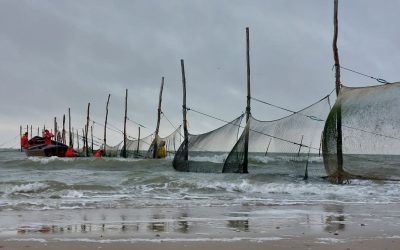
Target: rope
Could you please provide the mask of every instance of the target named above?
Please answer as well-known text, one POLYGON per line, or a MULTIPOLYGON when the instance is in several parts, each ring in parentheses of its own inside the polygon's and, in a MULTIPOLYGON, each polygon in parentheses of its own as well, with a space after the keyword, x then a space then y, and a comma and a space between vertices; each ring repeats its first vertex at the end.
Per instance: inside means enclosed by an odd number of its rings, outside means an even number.
POLYGON ((127 116, 127 120, 143 128, 147 128, 146 129, 148 128, 143 125, 137 122, 132 120, 128 117, 127 116))
POLYGON ((387 138, 398 140, 400 140, 400 138, 389 136, 373 132, 365 130, 352 127, 344 125, 341 126, 344 127, 355 130, 371 134, 384 137, 387 138))
POLYGON ((4 143, 0 144, 0 147, 2 147, 7 144, 16 139, 18 139, 16 138, 20 136, 21 135, 16 135, 16 136, 10 139, 5 141, 4 143))
MULTIPOLYGON (((248 128, 249 130, 250 131, 267 136, 275 139, 290 143, 298 146, 319 150, 319 148, 315 148, 304 144, 295 142, 285 139, 275 136, 258 131, 248 128)), ((232 122, 229 122, 211 115, 206 114, 202 112, 195 110, 191 108, 186 108, 186 109, 208 117, 230 124, 232 122)), ((238 125, 234 125, 237 126, 240 128, 245 128, 244 126, 238 125)))
POLYGON ((214 119, 228 124, 232 122, 229 122, 225 120, 221 119, 211 115, 206 114, 202 112, 195 110, 191 108, 186 107, 186 110, 195 112, 196 113, 209 117, 214 119))
MULTIPOLYGON (((123 133, 123 132, 124 131, 120 130, 114 126, 115 125, 109 124, 110 125, 113 127, 114 127, 116 128, 111 128, 107 126, 107 130, 108 129, 115 132, 120 133, 124 134, 123 133)), ((98 124, 100 126, 104 128, 104 125, 93 120, 91 120, 94 124, 98 124)))
MULTIPOLYGON (((252 97, 250 98, 261 103, 277 108, 285 111, 290 112, 294 114, 297 114, 302 115, 316 121, 326 121, 323 119, 319 118, 315 116, 303 114, 299 111, 295 111, 285 108, 284 107, 269 103, 270 102, 263 101, 259 99, 252 97)), ((328 99, 329 107, 330 105, 330 100, 329 98, 335 90, 335 88, 333 88, 331 92, 327 95, 317 102, 315 103, 317 103, 325 99, 326 98, 328 99)), ((313 103, 312 105, 314 105, 313 103)))
MULTIPOLYGON (((364 76, 368 78, 373 79, 381 83, 385 84, 389 84, 390 83, 385 80, 381 78, 377 78, 360 72, 356 71, 352 69, 347 68, 342 66, 339 66, 340 68, 354 73, 359 75, 364 76)), ((335 66, 336 65, 332 66, 335 67, 335 66)))
POLYGON ((173 124, 167 117, 164 112, 161 111, 161 114, 164 115, 162 116, 166 118, 166 119, 174 129, 175 131, 177 128, 177 127, 173 125, 173 124))
MULTIPOLYGON (((166 119, 174 129, 176 132, 177 128, 178 127, 175 127, 172 123, 167 117, 164 113, 165 112, 161 112, 161 113, 166 119)), ((178 134, 182 137, 180 138, 184 138, 183 134, 182 136, 180 129, 178 132, 178 134)))

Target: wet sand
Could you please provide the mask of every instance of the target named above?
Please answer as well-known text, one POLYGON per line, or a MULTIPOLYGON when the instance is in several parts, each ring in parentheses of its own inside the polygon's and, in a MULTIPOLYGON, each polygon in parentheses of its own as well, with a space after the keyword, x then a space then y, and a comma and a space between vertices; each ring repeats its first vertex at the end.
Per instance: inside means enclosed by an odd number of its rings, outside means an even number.
POLYGON ((400 249, 400 206, 396 204, 347 204, 301 205, 257 206, 257 204, 244 204, 236 207, 204 207, 108 209, 99 210, 95 209, 63 211, 23 211, 19 212, 1 211, 0 216, 1 231, 0 236, 0 249, 142 249, 290 249, 388 249, 400 249))
POLYGON ((236 250, 243 249, 250 250, 254 249, 273 250, 289 249, 306 250, 323 250, 327 249, 360 250, 395 250, 400 248, 400 239, 394 239, 389 240, 381 239, 366 239, 343 243, 319 243, 314 240, 316 239, 302 238, 301 239, 279 240, 280 241, 264 242, 243 241, 233 242, 181 242, 139 243, 121 243, 121 242, 109 244, 80 242, 49 242, 45 243, 31 242, 2 242, 1 249, 13 249, 17 250, 22 249, 52 249, 65 250, 74 249, 78 250, 93 249, 98 249, 109 250, 113 249, 118 250, 136 249, 149 250, 153 249, 174 250, 186 249, 199 250, 209 249, 214 250, 236 250))

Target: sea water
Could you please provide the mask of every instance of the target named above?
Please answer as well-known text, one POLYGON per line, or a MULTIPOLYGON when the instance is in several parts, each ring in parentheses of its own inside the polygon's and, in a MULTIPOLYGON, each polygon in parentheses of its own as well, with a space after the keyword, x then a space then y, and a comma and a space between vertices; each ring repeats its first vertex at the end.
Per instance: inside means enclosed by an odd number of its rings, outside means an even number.
MULTIPOLYGON (((263 223, 274 223, 280 219, 290 220, 306 214, 312 217, 314 207, 323 206, 327 209, 316 209, 316 220, 325 225, 325 217, 334 214, 344 217, 343 207, 356 205, 362 208, 371 205, 400 207, 400 184, 396 181, 352 180, 349 184, 343 185, 332 184, 323 178, 325 174, 322 157, 314 155, 301 162, 301 167, 307 162, 309 178, 304 180, 305 167, 296 168, 291 159, 282 155, 269 155, 257 154, 250 157, 249 174, 196 173, 178 172, 173 169, 171 158, 159 160, 148 159, 28 157, 16 150, 1 150, 0 155, 0 233, 11 234, 16 232, 37 231, 43 230, 43 226, 49 227, 53 230, 82 230, 82 225, 90 225, 91 230, 103 231, 106 226, 139 232, 145 222, 145 231, 169 231, 177 232, 188 230, 196 225, 203 229, 191 232, 204 233, 209 228, 215 229, 219 226, 236 230, 252 230, 262 233, 263 223)), ((197 160, 201 160, 203 164, 223 162, 224 156, 201 156, 197 160)))

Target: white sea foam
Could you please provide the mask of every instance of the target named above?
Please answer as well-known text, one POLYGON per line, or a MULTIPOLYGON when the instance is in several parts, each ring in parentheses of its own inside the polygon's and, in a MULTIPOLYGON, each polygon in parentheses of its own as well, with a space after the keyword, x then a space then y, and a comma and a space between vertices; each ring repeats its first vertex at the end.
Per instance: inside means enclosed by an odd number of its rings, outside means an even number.
POLYGON ((95 160, 101 160, 110 161, 127 162, 136 162, 144 160, 145 159, 137 158, 130 158, 114 157, 105 157, 101 158, 95 158, 95 160))
POLYGON ((228 154, 219 154, 221 155, 204 156, 191 156, 189 160, 193 161, 206 162, 220 163, 224 163, 225 159, 227 158, 228 154))
POLYGON ((291 161, 300 162, 306 162, 306 161, 314 163, 320 163, 324 162, 322 156, 311 156, 309 157, 305 155, 302 155, 298 157, 296 156, 286 156, 282 155, 272 156, 259 156, 261 155, 251 156, 250 154, 250 159, 256 162, 262 163, 279 162, 293 162, 291 161))
POLYGON ((84 194, 81 192, 74 190, 68 190, 66 194, 61 197, 68 198, 82 198, 84 194))
POLYGON ((31 183, 23 184, 15 186, 10 186, 6 187, 5 193, 7 194, 20 193, 32 193, 37 192, 41 190, 47 189, 49 186, 46 184, 44 183, 35 182, 31 183))
POLYGON ((12 238, 8 239, 5 239, 5 241, 12 241, 27 242, 35 242, 46 243, 47 241, 46 239, 40 238, 12 238))
POLYGON ((346 241, 342 239, 332 238, 317 238, 316 241, 316 243, 324 244, 337 243, 345 243, 346 241))
POLYGON ((28 157, 28 160, 35 162, 37 162, 45 165, 46 164, 57 161, 70 162, 75 160, 75 158, 68 158, 53 156, 51 157, 28 157))

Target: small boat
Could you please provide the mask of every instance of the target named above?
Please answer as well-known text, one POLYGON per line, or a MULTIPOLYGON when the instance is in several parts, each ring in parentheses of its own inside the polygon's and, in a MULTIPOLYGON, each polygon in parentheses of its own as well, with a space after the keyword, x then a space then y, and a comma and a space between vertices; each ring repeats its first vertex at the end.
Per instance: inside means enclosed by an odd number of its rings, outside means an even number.
POLYGON ((27 142, 30 144, 29 148, 24 150, 27 156, 38 156, 49 157, 53 156, 64 157, 66 152, 68 148, 68 146, 62 143, 52 140, 52 144, 45 144, 43 138, 38 136, 36 136, 27 142))

